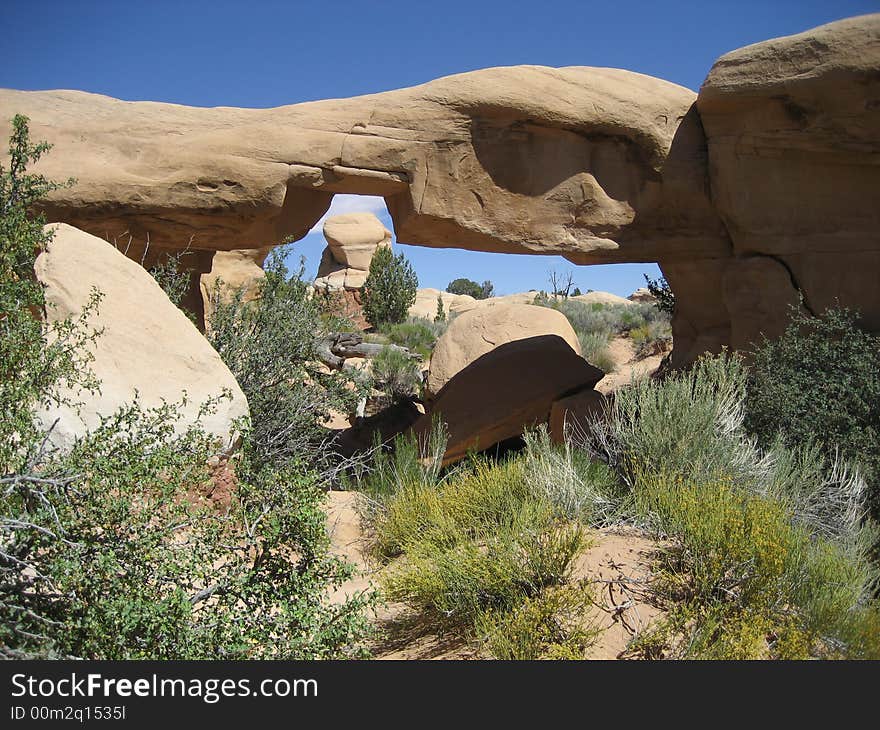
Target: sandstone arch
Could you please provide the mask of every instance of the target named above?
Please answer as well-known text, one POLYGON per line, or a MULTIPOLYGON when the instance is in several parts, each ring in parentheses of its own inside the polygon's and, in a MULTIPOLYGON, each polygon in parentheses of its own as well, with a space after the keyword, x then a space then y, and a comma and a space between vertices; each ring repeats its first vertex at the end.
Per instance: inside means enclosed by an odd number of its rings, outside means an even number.
POLYGON ((126 233, 159 247, 180 248, 195 233, 194 248, 205 252, 255 248, 305 236, 338 192, 384 196, 400 243, 511 253, 561 254, 576 264, 657 261, 677 292, 680 304, 674 323, 674 365, 684 365, 704 350, 751 342, 764 325, 772 332, 785 319, 777 304, 800 292, 808 301, 827 302, 836 296, 864 310, 866 324, 880 330, 878 287, 858 287, 876 276, 880 259, 880 164, 880 30, 880 14, 844 21, 730 53, 715 64, 699 94, 659 79, 617 69, 578 67, 556 69, 534 66, 487 69, 439 79, 417 87, 348 99, 304 103, 272 109, 196 108, 149 102, 126 102, 78 91, 0 91, 0 114, 28 114, 34 136, 56 145, 41 170, 54 178, 78 177, 77 186, 55 193, 46 206, 47 217, 108 238, 126 233), (790 292, 765 297, 758 310, 742 313, 743 276, 762 271, 766 287, 786 280, 772 262, 743 261, 768 256, 789 272, 790 292), (825 285, 821 272, 830 271, 835 292, 825 285))

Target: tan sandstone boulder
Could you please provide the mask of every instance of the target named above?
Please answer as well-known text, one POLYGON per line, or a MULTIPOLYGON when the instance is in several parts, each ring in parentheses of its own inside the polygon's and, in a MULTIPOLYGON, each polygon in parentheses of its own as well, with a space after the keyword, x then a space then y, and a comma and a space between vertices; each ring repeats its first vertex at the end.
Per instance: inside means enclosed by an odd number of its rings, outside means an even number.
POLYGON ((95 358, 90 367, 101 383, 99 394, 71 394, 83 403, 79 416, 69 407, 54 408, 38 415, 47 427, 59 418, 53 432, 52 443, 63 448, 69 446, 75 438, 97 425, 101 416, 110 415, 120 407, 135 401, 145 408, 178 402, 186 392, 188 402, 181 410, 180 429, 195 423, 201 403, 228 389, 233 395, 220 401, 217 411, 201 420, 205 429, 218 437, 224 448, 234 439, 233 420, 248 413, 247 401, 231 373, 214 349, 179 309, 173 305, 155 281, 140 265, 126 257, 106 241, 67 225, 53 225, 56 234, 46 250, 36 259, 35 274, 44 287, 49 322, 77 315, 90 298, 92 287, 103 293, 96 318, 89 323, 104 330, 90 349, 95 358))
POLYGON ((578 301, 587 304, 620 305, 627 306, 633 304, 631 300, 608 292, 598 291, 593 291, 580 295, 569 297, 574 301, 578 301))
POLYGON ((331 291, 355 291, 363 288, 368 274, 373 255, 380 246, 391 246, 392 235, 373 213, 362 212, 333 216, 325 221, 323 232, 328 244, 323 253, 314 284, 315 288, 321 288, 331 291))
POLYGON ((432 288, 425 288, 417 290, 415 301, 408 311, 409 316, 427 319, 433 321, 437 312, 437 303, 438 297, 442 299, 444 310, 448 316, 452 314, 459 314, 474 308, 480 304, 479 300, 467 295, 454 294, 432 288))
MULTIPOLYGON (((465 457, 471 451, 481 451, 521 434, 527 429, 549 421, 554 402, 569 393, 589 389, 602 378, 604 373, 586 362, 563 337, 557 334, 539 334, 501 343, 475 358, 449 380, 430 403, 427 413, 412 426, 416 434, 425 436, 431 429, 436 419, 446 424, 449 436, 444 461, 450 463, 465 457)), ((471 312, 463 315, 459 319, 469 316, 471 312)))
POLYGON ((323 232, 334 259, 348 268, 368 271, 373 256, 379 245, 391 245, 392 234, 372 212, 356 212, 329 217, 323 225, 323 232))
POLYGON ((457 374, 497 347, 514 341, 547 336, 556 336, 579 357, 581 351, 577 336, 568 320, 562 313, 552 309, 525 304, 500 304, 484 305, 463 313, 452 321, 447 330, 437 341, 432 354, 425 391, 430 395, 436 394, 457 374))
POLYGON ((590 388, 554 401, 551 406, 549 421, 549 429, 552 440, 556 443, 563 443, 569 433, 575 436, 586 433, 589 421, 602 415, 608 397, 597 390, 590 388))
POLYGON ((654 304, 657 300, 655 296, 651 293, 649 289, 643 287, 635 290, 627 299, 632 302, 639 303, 645 303, 654 304))
POLYGON ((260 283, 266 277, 262 265, 268 254, 268 249, 247 249, 249 250, 219 251, 213 254, 211 271, 200 276, 200 288, 203 300, 205 322, 209 321, 213 313, 213 299, 215 294, 226 300, 236 291, 243 290, 243 301, 251 301, 258 296, 260 283))

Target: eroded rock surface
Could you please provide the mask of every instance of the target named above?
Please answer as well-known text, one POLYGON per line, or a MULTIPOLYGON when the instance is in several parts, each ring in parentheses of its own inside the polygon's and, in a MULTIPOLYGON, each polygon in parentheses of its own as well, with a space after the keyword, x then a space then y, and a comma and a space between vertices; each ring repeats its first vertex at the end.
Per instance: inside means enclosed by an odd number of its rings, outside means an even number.
POLYGON ((228 368, 201 333, 171 301, 148 273, 139 264, 126 257, 110 243, 61 223, 46 251, 36 259, 35 274, 44 287, 49 322, 80 315, 95 288, 102 294, 97 314, 87 325, 104 331, 88 349, 94 358, 89 367, 100 382, 100 393, 77 393, 62 389, 63 394, 83 403, 78 414, 74 407, 62 406, 39 412, 38 416, 47 428, 57 420, 50 439, 57 447, 68 448, 77 437, 98 426, 101 416, 109 416, 124 405, 135 402, 146 409, 180 402, 186 393, 187 402, 175 411, 181 416, 176 428, 182 431, 196 422, 201 404, 229 390, 231 397, 220 400, 214 413, 206 415, 201 422, 207 432, 215 435, 223 448, 234 439, 234 420, 248 413, 248 402, 228 368))

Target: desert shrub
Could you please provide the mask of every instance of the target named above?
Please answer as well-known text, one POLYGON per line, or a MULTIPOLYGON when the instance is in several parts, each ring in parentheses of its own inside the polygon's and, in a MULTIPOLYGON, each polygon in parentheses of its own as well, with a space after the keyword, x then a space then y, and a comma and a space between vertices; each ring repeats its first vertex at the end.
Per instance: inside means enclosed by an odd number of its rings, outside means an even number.
POLYGON ((198 321, 195 313, 184 305, 184 300, 190 289, 191 279, 191 272, 182 266, 185 257, 193 253, 187 249, 174 252, 166 252, 148 271, 153 277, 174 305, 178 307, 194 324, 198 321))
POLYGON ((669 322, 660 319, 656 319, 630 331, 630 335, 636 350, 636 356, 641 358, 660 353, 669 348, 672 342, 671 328, 669 322))
POLYGON ((13 131, 9 141, 9 170, 0 165, 0 475, 15 473, 31 461, 30 447, 39 445, 42 435, 41 429, 33 414, 37 409, 58 404, 61 400, 58 386, 92 388, 96 385, 88 369, 90 358, 86 345, 97 334, 86 325, 99 304, 100 296, 97 291, 77 319, 63 320, 45 328, 40 317, 46 306, 43 290, 34 277, 34 259, 51 242, 52 232, 44 229, 45 218, 28 213, 35 202, 60 186, 26 170, 51 148, 47 143, 31 144, 26 117, 16 115, 12 121, 13 131))
POLYGON ((703 357, 690 371, 672 374, 661 383, 646 379, 637 381, 617 391, 608 408, 607 417, 593 422, 587 445, 599 457, 617 469, 626 483, 632 485, 637 476, 659 469, 700 478, 723 472, 745 480, 751 478, 760 459, 742 432, 745 368, 737 356, 703 357))
POLYGON ((552 587, 535 596, 527 598, 519 605, 508 612, 488 610, 479 616, 475 625, 477 634, 495 658, 503 660, 569 660, 584 659, 600 634, 600 630, 587 618, 587 613, 594 604, 592 590, 586 585, 552 587))
POLYGON ((674 605, 663 641, 683 631, 682 655, 741 656, 750 646, 773 656, 807 647, 813 654, 872 655, 878 648, 868 637, 878 618, 869 598, 877 577, 868 556, 875 530, 864 522, 864 483, 837 459, 829 458, 808 443, 791 450, 778 442, 765 452, 747 434, 743 425, 746 371, 739 357, 724 355, 700 359, 689 372, 672 374, 662 382, 642 381, 619 391, 603 418, 592 422, 585 440, 592 453, 612 464, 631 492, 623 507, 676 543, 665 560, 666 596, 674 605), (747 641, 762 633, 789 637, 778 646, 747 641))
MULTIPOLYGON (((337 606, 327 602, 327 591, 350 575, 350 568, 329 554, 320 508, 322 475, 292 459, 267 467, 262 446, 253 447, 247 423, 241 423, 244 447, 235 459, 238 483, 226 509, 216 509, 200 497, 211 489, 211 463, 221 446, 201 428, 200 419, 214 409, 216 399, 201 405, 199 420, 183 425, 179 403, 146 410, 135 404, 118 409, 64 452, 53 450, 33 411, 41 405, 62 401, 61 388, 100 387, 90 374, 83 347, 100 334, 79 318, 44 327, 37 319, 44 297, 33 276, 34 257, 49 238, 27 210, 50 187, 24 168, 47 147, 28 143, 26 119, 14 119, 12 169, 0 175, 0 245, 3 352, 0 398, 18 406, 0 411, 0 653, 8 658, 69 657, 90 659, 269 658, 322 658, 362 653, 365 594, 337 606)), ((96 294, 87 308, 93 313, 101 298, 96 294)))
MULTIPOLYGON (((441 476, 439 461, 418 456, 426 452, 410 440, 399 444, 391 457, 394 467, 386 463, 365 481, 379 480, 380 487, 368 487, 375 500, 369 519, 376 557, 390 564, 383 576, 383 587, 389 598, 404 601, 444 619, 470 625, 489 606, 505 611, 537 593, 545 586, 564 582, 573 559, 584 542, 580 525, 559 523, 554 506, 537 496, 525 479, 522 466, 517 460, 495 465, 481 459, 441 476)), ((442 443, 435 444, 436 454, 443 454, 442 443)))
POLYGON ((745 395, 747 371, 740 356, 723 354, 701 358, 689 371, 671 374, 661 382, 642 379, 618 391, 602 419, 594 419, 584 433, 572 434, 575 440, 615 469, 625 483, 632 487, 643 475, 660 473, 678 475, 697 480, 710 480, 721 474, 741 489, 757 495, 770 495, 787 504, 795 519, 817 533, 844 540, 859 533, 864 512, 865 483, 838 458, 825 456, 808 441, 793 449, 776 442, 771 449, 761 450, 745 431, 745 395))
POLYGON ((323 495, 316 474, 307 470, 260 470, 258 480, 244 478, 254 473, 245 456, 237 465, 238 484, 227 510, 217 510, 197 498, 211 486, 208 460, 218 446, 196 424, 177 434, 177 403, 146 411, 132 405, 115 413, 63 455, 45 456, 31 474, 18 474, 2 500, 3 550, 21 571, 6 571, 0 588, 3 633, 0 642, 12 656, 58 656, 96 659, 315 658, 357 655, 367 626, 362 609, 369 598, 361 595, 338 607, 327 602, 326 591, 351 576, 350 568, 329 554, 320 503, 323 495))
POLYGON ((422 376, 417 363, 402 350, 385 346, 372 361, 372 371, 374 387, 382 391, 389 405, 404 399, 410 398, 418 394, 422 381, 422 376))
POLYGON ((676 605, 668 621, 674 622, 680 637, 676 650, 682 657, 739 659, 773 657, 778 658, 801 658, 809 655, 878 656, 880 640, 867 638, 880 617, 880 605, 868 598, 877 574, 867 558, 867 546, 818 538, 797 521, 785 503, 773 498, 746 493, 722 476, 710 481, 691 481, 684 477, 657 474, 639 481, 634 492, 637 509, 653 522, 662 535, 673 536, 674 546, 666 551, 662 564, 663 591, 676 605))
POLYGON ((310 454, 314 461, 326 463, 329 453, 326 430, 319 425, 333 409, 349 413, 366 390, 366 383, 352 379, 352 371, 327 371, 319 365, 318 340, 326 330, 320 319, 318 303, 309 297, 302 270, 291 276, 285 264, 285 247, 277 247, 265 262, 266 277, 260 282, 259 297, 246 303, 241 290, 230 296, 220 296, 220 282, 213 293, 213 313, 206 329, 208 339, 231 371, 248 400, 252 419, 250 443, 253 464, 278 465, 310 454))
POLYGON ((405 320, 409 309, 415 301, 418 284, 418 278, 403 253, 395 255, 389 247, 380 246, 371 260, 369 272, 363 288, 363 312, 368 322, 374 327, 378 328, 387 323, 398 323, 405 320))
POLYGON ((650 293, 655 299, 657 303, 650 305, 655 307, 659 311, 671 317, 674 313, 675 301, 674 294, 666 279, 662 276, 657 279, 652 279, 646 274, 644 274, 646 285, 650 293))
POLYGON ((748 385, 746 404, 746 426, 766 447, 778 436, 790 447, 812 439, 829 455, 836 453, 860 468, 870 488, 869 502, 874 518, 880 518, 880 337, 862 330, 858 325, 856 313, 840 307, 830 309, 817 318, 795 310, 790 324, 782 336, 774 341, 765 341, 756 348, 748 385))
POLYGON ((436 323, 442 323, 446 321, 447 317, 446 311, 443 302, 442 296, 438 294, 437 300, 437 304, 435 316, 433 320, 436 323))
POLYGON ((383 586, 390 599, 403 601, 452 622, 470 624, 488 608, 509 610, 547 586, 559 584, 567 579, 572 561, 583 545, 582 531, 575 525, 552 527, 545 510, 529 502, 510 524, 476 539, 445 545, 427 540, 409 544, 404 555, 394 563, 384 577, 383 586))
POLYGON ((494 292, 494 286, 491 281, 485 281, 481 284, 466 278, 459 278, 450 282, 446 289, 448 293, 471 296, 476 299, 486 299, 492 297, 494 292))
POLYGON ((418 317, 409 317, 403 322, 385 325, 381 328, 380 333, 385 335, 390 343, 405 347, 411 351, 418 354, 424 359, 428 359, 438 338, 444 333, 448 325, 445 319, 441 321, 432 321, 418 317))
POLYGON ((525 480, 529 487, 537 497, 546 499, 553 507, 559 517, 591 523, 601 523, 610 517, 616 504, 617 479, 604 464, 590 459, 583 451, 573 448, 569 442, 558 445, 551 442, 546 426, 540 426, 537 430, 524 432, 525 447, 521 456, 525 480))

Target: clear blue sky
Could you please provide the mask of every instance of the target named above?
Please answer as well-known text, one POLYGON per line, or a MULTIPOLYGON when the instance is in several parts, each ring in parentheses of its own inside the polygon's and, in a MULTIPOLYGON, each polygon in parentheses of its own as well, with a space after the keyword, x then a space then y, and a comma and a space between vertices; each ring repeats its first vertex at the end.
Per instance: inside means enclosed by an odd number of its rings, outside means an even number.
MULTIPOLYGON (((880 11, 880 1, 841 0, 770 0, 617 2, 578 0, 443 0, 437 3, 414 0, 336 0, 238 1, 0 0, 0 27, 3 57, 0 67, 0 87, 24 89, 79 89, 131 100, 154 100, 201 106, 267 107, 316 99, 353 96, 412 85, 445 75, 491 66, 523 64, 613 66, 653 75, 697 90, 715 58, 730 50, 772 37, 791 34, 843 17, 880 11)), ((643 283, 641 272, 659 273, 655 266, 572 267, 557 257, 508 256, 402 246, 424 285, 442 288, 455 276, 493 280, 501 294, 546 286, 547 270, 572 268, 577 286, 628 294, 643 283)), ((307 256, 309 272, 314 273, 323 243, 320 234, 312 234, 295 246, 307 256)), ((382 201, 336 198, 335 209, 375 209, 390 227, 382 201)))

